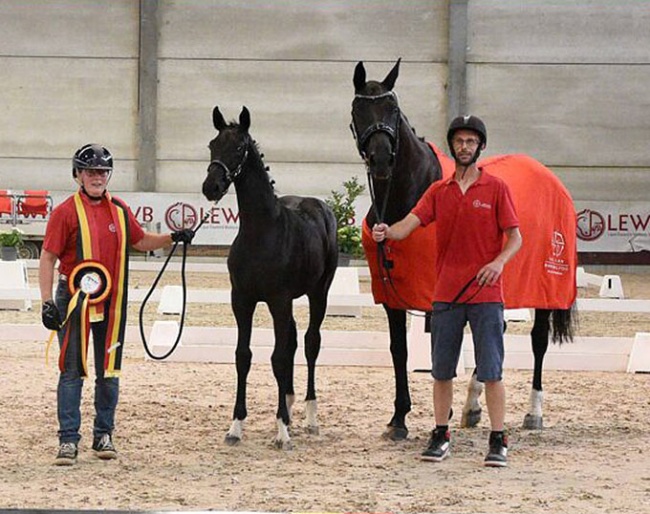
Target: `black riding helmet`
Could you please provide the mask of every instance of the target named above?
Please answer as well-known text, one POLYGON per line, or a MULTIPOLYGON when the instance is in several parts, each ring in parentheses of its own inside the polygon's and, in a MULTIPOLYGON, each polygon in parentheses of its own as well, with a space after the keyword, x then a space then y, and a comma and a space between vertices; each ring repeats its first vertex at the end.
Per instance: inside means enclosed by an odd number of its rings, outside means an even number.
POLYGON ((480 144, 476 151, 472 162, 476 162, 483 148, 487 143, 487 131, 484 122, 478 117, 470 115, 469 115, 455 117, 450 124, 447 135, 447 140, 451 155, 455 160, 456 157, 452 142, 454 134, 459 130, 470 130, 476 132, 479 136, 480 144))
POLYGON ((72 170, 73 178, 77 178, 78 171, 82 169, 102 169, 112 171, 113 167, 113 159, 111 153, 103 146, 95 144, 86 144, 77 150, 74 155, 72 161, 72 170))

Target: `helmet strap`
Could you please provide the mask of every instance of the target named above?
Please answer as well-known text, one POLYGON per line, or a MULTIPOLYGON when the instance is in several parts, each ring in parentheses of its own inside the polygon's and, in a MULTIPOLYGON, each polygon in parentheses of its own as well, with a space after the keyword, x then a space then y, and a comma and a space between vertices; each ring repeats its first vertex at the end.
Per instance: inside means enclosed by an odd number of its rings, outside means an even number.
POLYGON ((97 201, 101 200, 105 195, 106 191, 106 189, 104 190, 100 196, 92 196, 88 193, 83 185, 81 185, 81 190, 88 198, 92 200, 97 201))

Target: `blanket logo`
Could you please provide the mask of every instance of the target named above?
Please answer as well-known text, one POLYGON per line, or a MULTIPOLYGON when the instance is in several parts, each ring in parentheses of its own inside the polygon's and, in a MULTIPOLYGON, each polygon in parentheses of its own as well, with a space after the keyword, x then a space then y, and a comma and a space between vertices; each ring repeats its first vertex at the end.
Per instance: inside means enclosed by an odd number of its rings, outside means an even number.
POLYGON ((560 232, 554 231, 553 235, 552 244, 552 252, 554 257, 559 257, 564 251, 566 245, 564 235, 560 232))
POLYGON ((585 209, 577 213, 577 234, 578 238, 584 241, 593 241, 601 237, 605 231, 605 221, 603 217, 599 212, 589 209, 585 209))

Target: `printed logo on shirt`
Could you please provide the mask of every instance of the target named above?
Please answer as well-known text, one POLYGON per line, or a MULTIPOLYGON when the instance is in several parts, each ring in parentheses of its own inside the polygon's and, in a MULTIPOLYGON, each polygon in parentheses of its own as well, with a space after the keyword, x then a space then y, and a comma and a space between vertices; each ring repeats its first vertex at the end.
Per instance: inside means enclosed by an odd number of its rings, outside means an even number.
POLYGON ((116 232, 116 228, 114 223, 110 223, 108 228, 110 232, 114 233, 116 232))
POLYGON ((486 203, 482 203, 480 200, 476 199, 477 200, 474 200, 472 205, 473 205, 474 208, 482 208, 490 210, 492 208, 491 204, 486 203))

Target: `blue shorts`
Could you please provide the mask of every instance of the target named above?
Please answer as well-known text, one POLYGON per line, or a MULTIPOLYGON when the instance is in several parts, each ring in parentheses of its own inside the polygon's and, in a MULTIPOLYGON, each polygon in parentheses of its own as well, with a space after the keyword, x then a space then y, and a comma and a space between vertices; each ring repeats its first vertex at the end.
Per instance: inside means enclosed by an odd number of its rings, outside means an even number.
POLYGON ((504 354, 503 334, 504 328, 503 303, 454 304, 434 302, 431 320, 431 344, 432 374, 435 379, 442 380, 452 380, 455 376, 462 346, 464 328, 469 321, 474 344, 474 351, 477 370, 477 379, 481 382, 502 380, 502 374, 504 354))

